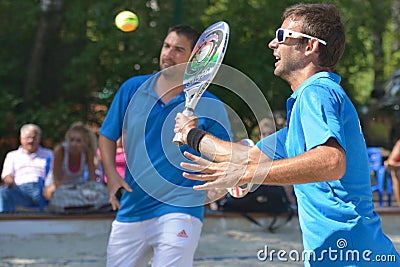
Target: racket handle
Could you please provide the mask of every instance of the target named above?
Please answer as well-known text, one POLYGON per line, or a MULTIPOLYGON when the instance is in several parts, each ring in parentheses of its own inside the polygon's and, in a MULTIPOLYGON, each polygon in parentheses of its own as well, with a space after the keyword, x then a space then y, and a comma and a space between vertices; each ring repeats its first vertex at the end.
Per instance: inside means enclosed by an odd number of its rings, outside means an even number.
MULTIPOLYGON (((182 134, 183 133, 179 132, 177 133, 176 133, 173 139, 173 143, 178 146, 182 146, 184 144, 182 134)), ((193 109, 189 108, 185 108, 182 114, 188 117, 191 117, 194 113, 193 114, 193 109)))

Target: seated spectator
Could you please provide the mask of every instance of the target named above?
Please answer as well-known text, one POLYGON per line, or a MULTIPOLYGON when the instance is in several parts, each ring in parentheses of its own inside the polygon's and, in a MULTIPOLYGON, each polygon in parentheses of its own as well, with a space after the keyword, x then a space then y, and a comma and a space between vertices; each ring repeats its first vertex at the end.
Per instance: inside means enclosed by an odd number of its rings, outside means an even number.
POLYGON ((44 195, 49 201, 53 193, 60 185, 83 183, 87 180, 92 181, 96 181, 96 178, 94 162, 95 152, 97 148, 97 138, 96 136, 90 127, 80 122, 77 122, 72 124, 65 134, 65 141, 58 145, 54 149, 54 158, 52 168, 46 179, 45 184, 44 195))
POLYGON ((28 207, 39 204, 40 197, 40 189, 38 183, 39 177, 45 177, 47 160, 53 156, 52 150, 44 148, 40 145, 41 139, 41 131, 40 127, 34 124, 24 124, 20 130, 20 147, 16 150, 10 152, 6 155, 1 176, 3 184, 0 188, 0 212, 14 212, 17 206, 21 206, 28 207))
POLYGON ((49 210, 58 213, 70 213, 96 211, 109 206, 107 187, 102 183, 96 182, 95 163, 95 155, 97 148, 97 137, 90 127, 80 122, 77 122, 72 124, 66 133, 64 142, 54 148, 54 158, 52 168, 46 179, 45 186, 44 195, 49 201, 49 210))
POLYGON ((398 206, 400 206, 400 181, 399 183, 400 175, 400 139, 399 139, 394 146, 388 158, 384 163, 385 166, 387 170, 391 172, 393 188, 393 190, 398 206))

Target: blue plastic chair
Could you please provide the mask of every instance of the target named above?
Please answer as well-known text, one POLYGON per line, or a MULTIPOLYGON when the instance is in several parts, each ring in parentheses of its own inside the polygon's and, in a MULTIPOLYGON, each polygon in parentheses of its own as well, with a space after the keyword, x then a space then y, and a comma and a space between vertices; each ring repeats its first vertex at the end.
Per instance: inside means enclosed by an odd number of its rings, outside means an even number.
POLYGON ((371 187, 372 192, 378 191, 378 196, 379 206, 382 207, 383 205, 383 200, 385 193, 385 180, 386 182, 386 191, 388 198, 388 206, 391 206, 391 196, 393 191, 392 186, 391 176, 389 172, 387 172, 385 167, 383 164, 382 156, 379 147, 368 147, 367 149, 369 158, 369 162, 371 174, 375 176, 376 180, 376 184, 372 184, 371 187))
POLYGON ((391 197, 393 193, 392 178, 391 173, 389 172, 387 172, 386 181, 386 192, 388 196, 388 201, 387 199, 388 205, 389 206, 391 206, 391 197))

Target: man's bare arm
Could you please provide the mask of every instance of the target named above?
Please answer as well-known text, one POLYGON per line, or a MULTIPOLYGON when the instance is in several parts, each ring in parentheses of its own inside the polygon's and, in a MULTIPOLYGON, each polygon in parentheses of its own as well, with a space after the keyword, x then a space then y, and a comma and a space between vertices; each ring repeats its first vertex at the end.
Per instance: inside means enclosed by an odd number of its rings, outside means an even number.
MULTIPOLYGON (((283 184, 300 184, 336 180, 341 179, 346 170, 346 156, 345 152, 335 139, 331 138, 324 144, 316 147, 302 154, 295 157, 279 160, 274 160, 270 166, 264 163, 257 164, 256 160, 251 160, 250 164, 249 173, 244 176, 245 181, 250 179, 252 175, 258 180, 262 179, 264 176, 264 184, 282 185, 283 184)), ((262 153, 257 147, 258 153, 262 153)), ((256 158, 253 155, 250 159, 256 158)))
MULTIPOLYGON (((181 163, 182 168, 194 171, 201 173, 184 173, 184 177, 195 180, 205 181, 207 183, 195 187, 195 189, 203 190, 214 188, 226 188, 251 182, 254 184, 268 184, 273 185, 298 184, 336 180, 340 179, 344 175, 346 168, 346 161, 345 152, 335 139, 331 138, 326 143, 308 151, 298 156, 286 159, 272 161, 260 150, 256 147, 252 147, 248 153, 248 159, 247 163, 236 163, 231 161, 217 162, 211 162, 186 152, 185 154, 189 159, 193 160, 196 164, 186 163, 181 163)), ((202 152, 200 144, 200 152, 202 152)))
POLYGON ((105 173, 107 177, 107 183, 108 189, 110 196, 110 202, 114 210, 118 209, 121 206, 115 195, 121 186, 122 187, 131 193, 132 189, 130 187, 123 179, 119 174, 116 169, 116 142, 100 134, 99 139, 99 145, 101 154, 101 158, 105 173))

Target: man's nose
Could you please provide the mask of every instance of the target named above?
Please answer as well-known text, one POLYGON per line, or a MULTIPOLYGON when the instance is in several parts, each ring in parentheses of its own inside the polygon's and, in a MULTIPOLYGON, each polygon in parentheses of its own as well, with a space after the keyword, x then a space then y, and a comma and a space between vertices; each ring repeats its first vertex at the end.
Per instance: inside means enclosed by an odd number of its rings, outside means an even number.
POLYGON ((267 44, 268 47, 272 49, 276 47, 278 44, 277 40, 278 39, 274 38, 267 44))

